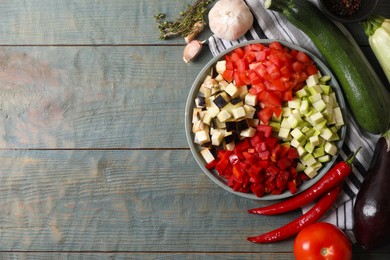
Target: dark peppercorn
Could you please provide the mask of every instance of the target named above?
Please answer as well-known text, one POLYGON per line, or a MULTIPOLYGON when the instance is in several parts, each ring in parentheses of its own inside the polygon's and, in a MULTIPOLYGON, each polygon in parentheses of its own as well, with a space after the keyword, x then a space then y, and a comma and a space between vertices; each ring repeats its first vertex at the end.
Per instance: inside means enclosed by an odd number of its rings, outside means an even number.
POLYGON ((351 15, 358 11, 360 9, 361 5, 361 0, 326 0, 325 2, 326 6, 330 9, 330 11, 338 15, 345 16, 351 15))

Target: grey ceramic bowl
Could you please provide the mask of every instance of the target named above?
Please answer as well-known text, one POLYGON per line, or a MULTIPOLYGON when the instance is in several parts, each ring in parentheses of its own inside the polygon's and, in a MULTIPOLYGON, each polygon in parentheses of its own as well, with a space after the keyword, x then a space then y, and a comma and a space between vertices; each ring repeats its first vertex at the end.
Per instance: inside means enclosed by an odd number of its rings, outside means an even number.
POLYGON ((349 23, 358 22, 363 20, 373 13, 379 1, 380 0, 361 0, 361 5, 360 9, 351 15, 347 15, 345 16, 339 15, 331 11, 331 9, 326 5, 330 1, 328 0, 319 0, 319 5, 321 9, 330 19, 338 21, 344 23, 349 23))
MULTIPOLYGON (((278 195, 273 195, 269 194, 262 197, 258 197, 252 193, 234 192, 227 184, 227 180, 219 176, 219 174, 214 170, 210 171, 205 167, 206 163, 202 156, 200 154, 200 146, 194 143, 194 135, 192 132, 192 118, 195 101, 199 91, 200 86, 204 80, 206 76, 219 60, 223 59, 226 54, 239 47, 254 43, 260 43, 267 45, 275 40, 257 40, 239 44, 227 50, 219 55, 210 60, 200 72, 193 83, 187 99, 185 111, 185 130, 188 143, 193 156, 204 173, 214 182, 221 187, 230 192, 239 196, 255 200, 276 200, 286 198, 293 195, 288 191, 278 195)), ((302 51, 308 54, 316 64, 323 76, 324 75, 330 75, 332 78, 329 83, 332 87, 337 97, 344 119, 346 115, 346 105, 339 85, 333 74, 321 60, 312 54, 300 47, 287 42, 279 41, 283 46, 302 51)), ((319 171, 317 176, 305 182, 299 186, 296 194, 307 189, 315 183, 331 168, 335 161, 337 156, 334 156, 331 161, 327 162, 319 171)), ((344 142, 346 130, 346 126, 343 126, 339 131, 340 140, 337 143, 337 147, 340 148, 344 142)))

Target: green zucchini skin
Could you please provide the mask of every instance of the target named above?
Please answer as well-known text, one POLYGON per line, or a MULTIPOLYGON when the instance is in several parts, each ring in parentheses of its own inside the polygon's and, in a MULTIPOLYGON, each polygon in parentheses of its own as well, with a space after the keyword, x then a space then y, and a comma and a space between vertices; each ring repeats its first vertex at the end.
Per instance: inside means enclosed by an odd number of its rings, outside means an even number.
POLYGON ((389 129, 390 121, 390 95, 368 61, 356 48, 342 31, 314 5, 306 0, 265 0, 264 5, 266 9, 272 10, 280 13, 291 23, 304 32, 313 42, 316 47, 322 54, 330 68, 335 75, 342 89, 345 98, 353 115, 360 127, 373 134, 381 134, 385 132, 389 129))

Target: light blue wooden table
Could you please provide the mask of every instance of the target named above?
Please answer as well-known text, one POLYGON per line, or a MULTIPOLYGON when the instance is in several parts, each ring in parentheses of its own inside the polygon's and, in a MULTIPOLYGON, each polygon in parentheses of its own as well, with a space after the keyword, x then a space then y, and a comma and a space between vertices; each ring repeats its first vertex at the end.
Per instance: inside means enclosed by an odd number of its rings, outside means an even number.
MULTIPOLYGON (((206 48, 194 63, 186 65, 182 60, 184 41, 178 38, 166 41, 159 40, 153 16, 159 12, 167 13, 172 19, 192 1, 170 0, 43 0, 35 1, 3 0, 0 6, 0 251, 0 258, 45 259, 65 258, 172 259, 178 258, 197 259, 223 258, 234 259, 293 259, 292 239, 275 244, 259 245, 246 242, 246 236, 258 234, 280 226, 298 216, 299 211, 280 216, 260 218, 246 213, 247 209, 265 204, 235 196, 215 185, 198 167, 189 150, 184 131, 184 108, 190 86, 198 73, 212 56, 206 48)), ((355 259, 387 259, 390 254, 390 247, 368 252, 354 247, 355 259)), ((347 25, 375 67, 378 66, 358 25, 347 25)), ((381 0, 376 12, 390 16, 390 2, 381 0)), ((201 36, 205 39, 211 34, 206 30, 201 36)))

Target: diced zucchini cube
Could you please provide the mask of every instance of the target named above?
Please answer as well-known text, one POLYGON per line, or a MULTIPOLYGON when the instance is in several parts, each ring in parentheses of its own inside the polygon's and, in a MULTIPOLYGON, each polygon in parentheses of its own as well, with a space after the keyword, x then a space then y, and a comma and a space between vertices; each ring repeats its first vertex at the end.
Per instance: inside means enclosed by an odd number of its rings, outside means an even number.
POLYGON ((314 86, 315 85, 319 83, 319 79, 318 74, 314 74, 310 76, 306 79, 306 83, 308 87, 314 86))
POLYGON ((298 141, 298 140, 294 138, 290 141, 290 145, 293 147, 297 148, 301 146, 302 146, 301 142, 298 141))
POLYGON ((282 116, 286 118, 292 114, 292 109, 289 107, 283 107, 282 110, 282 116))
POLYGON ((331 86, 327 85, 320 84, 320 86, 322 90, 325 95, 329 95, 329 94, 331 91, 331 86))
POLYGON ((325 152, 329 154, 334 156, 336 155, 338 150, 336 145, 330 142, 325 142, 324 148, 325 152))
POLYGON ((331 79, 331 76, 329 75, 325 75, 319 78, 319 80, 320 82, 325 83, 331 79))
POLYGON ((318 158, 324 156, 325 154, 324 147, 322 146, 315 148, 313 152, 313 154, 314 158, 318 158))
POLYGON ((320 112, 326 108, 326 103, 321 99, 313 103, 313 107, 318 111, 320 112))
POLYGON ((310 118, 312 121, 314 125, 315 126, 320 123, 320 122, 324 120, 324 119, 323 115, 319 112, 317 112, 313 114, 310 117, 310 118))
POLYGON ((307 153, 306 149, 302 146, 300 146, 296 148, 300 157, 301 158, 307 154, 307 153))
POLYGON ((319 137, 317 136, 311 136, 309 139, 309 141, 313 147, 315 147, 319 145, 320 143, 319 137))
POLYGON ((327 125, 328 121, 325 119, 323 119, 323 120, 316 124, 315 127, 316 130, 320 130, 322 129, 327 125))
POLYGON ((340 138, 338 134, 339 133, 333 133, 333 134, 330 140, 328 141, 332 141, 332 142, 340 140, 340 138))
POLYGON ((278 137, 284 140, 290 139, 289 138, 290 132, 290 128, 285 128, 281 127, 278 134, 278 137))
POLYGON ((277 122, 271 121, 267 124, 272 127, 273 131, 278 132, 279 132, 279 131, 281 127, 281 123, 279 122, 277 122))
POLYGON ((336 126, 340 126, 344 125, 344 122, 342 113, 340 107, 337 107, 333 109, 334 116, 336 121, 336 126))
POLYGON ((309 96, 309 101, 312 103, 317 102, 315 101, 321 100, 322 97, 320 93, 316 94, 309 96))
POLYGON ((301 103, 301 99, 297 97, 295 97, 290 101, 288 101, 288 107, 294 109, 299 109, 301 103))
POLYGON ((305 150, 309 153, 313 153, 314 149, 314 147, 310 142, 306 142, 305 147, 304 145, 305 150))
POLYGON ((302 98, 303 97, 308 96, 308 94, 305 88, 303 88, 299 90, 295 93, 298 98, 302 98))
POLYGON ((301 160, 301 161, 304 165, 309 166, 313 165, 316 161, 316 160, 311 153, 309 153, 304 156, 303 157, 301 160))
POLYGON ((304 172, 308 177, 313 178, 319 173, 313 168, 314 167, 308 166, 304 171, 304 172))
POLYGON ((294 128, 290 133, 292 137, 293 137, 299 141, 300 143, 304 138, 305 140, 305 136, 298 128, 294 128))
POLYGON ((332 138, 333 132, 328 128, 323 128, 322 130, 321 128, 321 132, 320 136, 326 140, 328 141, 332 138))
POLYGON ((302 100, 299 110, 300 113, 303 114, 307 114, 309 111, 309 101, 307 100, 302 100))
POLYGON ((328 155, 324 155, 322 156, 317 158, 318 161, 322 163, 323 163, 327 162, 331 160, 331 156, 327 154, 328 155))
POLYGON ((296 128, 301 121, 302 123, 302 118, 297 114, 294 113, 290 115, 287 119, 287 120, 289 123, 291 127, 292 128, 296 128))
POLYGON ((297 172, 301 172, 305 170, 306 168, 307 167, 302 164, 303 163, 297 162, 297 164, 296 168, 297 172))
POLYGON ((321 87, 320 86, 320 85, 315 84, 317 85, 308 86, 308 90, 312 96, 314 95, 323 93, 323 91, 321 87))
POLYGON ((283 118, 281 124, 281 128, 291 129, 291 126, 287 119, 288 118, 283 118))
POLYGON ((312 167, 317 171, 322 167, 322 163, 318 161, 315 162, 317 163, 315 163, 310 167, 312 167))
POLYGON ((280 123, 282 119, 282 114, 281 112, 279 116, 274 115, 276 114, 274 112, 271 117, 271 120, 275 122, 279 122, 280 123))

